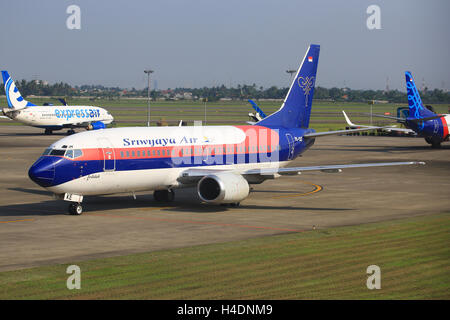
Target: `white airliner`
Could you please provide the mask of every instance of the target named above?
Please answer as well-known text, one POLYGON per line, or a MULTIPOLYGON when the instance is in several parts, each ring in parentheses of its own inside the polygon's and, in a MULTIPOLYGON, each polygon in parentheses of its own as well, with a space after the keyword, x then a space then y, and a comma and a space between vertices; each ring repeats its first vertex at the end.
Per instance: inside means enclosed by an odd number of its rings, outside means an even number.
POLYGON ((69 106, 65 105, 59 106, 37 106, 24 99, 7 71, 2 71, 2 75, 4 84, 5 92, 8 104, 8 108, 3 108, 3 113, 7 118, 21 122, 27 125, 45 129, 45 134, 51 134, 55 130, 60 130, 64 128, 68 128, 68 134, 74 133, 74 128, 84 128, 91 130, 103 129, 114 120, 113 116, 106 110, 102 108, 93 106, 69 106))
MULTIPOLYGON (((284 175, 296 175, 302 172, 317 170, 325 172, 339 172, 345 168, 424 164, 420 162, 403 162, 333 165, 302 167, 285 167, 294 159, 313 145, 315 138, 328 135, 346 133, 346 130, 316 133, 313 129, 308 129, 320 48, 311 44, 299 68, 281 108, 276 112, 259 121, 254 125, 233 126, 153 127, 140 127, 116 128, 82 132, 62 139, 52 144, 36 162, 29 168, 29 177, 35 182, 65 200, 70 201, 69 210, 70 214, 81 214, 83 210, 81 204, 84 196, 127 192, 133 194, 138 191, 154 191, 154 198, 158 201, 171 201, 174 197, 174 189, 196 186, 199 197, 204 202, 237 205, 249 195, 250 189, 249 184, 255 184, 284 175)), ((363 131, 369 129, 365 128, 349 131, 363 131)))

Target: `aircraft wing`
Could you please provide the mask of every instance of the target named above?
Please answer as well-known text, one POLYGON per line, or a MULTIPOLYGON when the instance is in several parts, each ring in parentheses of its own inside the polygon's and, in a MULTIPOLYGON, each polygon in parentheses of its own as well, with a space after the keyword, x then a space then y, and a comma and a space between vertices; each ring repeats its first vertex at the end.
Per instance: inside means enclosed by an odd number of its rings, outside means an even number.
POLYGON ((408 119, 395 117, 391 116, 377 114, 363 113, 366 115, 372 115, 373 117, 377 117, 390 119, 399 121, 400 122, 405 123, 406 121, 406 120, 414 122, 418 122, 432 120, 440 118, 444 116, 445 115, 437 115, 424 118, 413 119, 409 118, 408 119))
POLYGON ((388 166, 411 165, 423 165, 426 163, 424 162, 408 161, 410 162, 394 162, 372 163, 355 164, 333 165, 324 165, 316 166, 298 167, 276 168, 258 169, 254 169, 248 170, 243 173, 245 175, 257 174, 262 175, 266 175, 277 174, 284 175, 301 174, 301 172, 310 171, 319 171, 329 173, 333 173, 342 172, 342 169, 355 168, 375 167, 388 166))
MULTIPOLYGON (((352 123, 348 116, 346 114, 344 110, 342 111, 348 125, 352 128, 368 128, 379 129, 387 131, 397 131, 407 133, 414 133, 414 131, 410 129, 393 127, 385 126, 387 127, 375 127, 371 126, 359 125, 352 123)), ((401 118, 397 118, 384 116, 382 117, 387 118, 399 119, 401 118)))
POLYGON ((350 133, 353 132, 367 131, 377 129, 379 129, 383 127, 369 126, 366 127, 354 129, 342 130, 333 131, 321 132, 308 133, 303 136, 305 138, 313 138, 331 135, 344 134, 350 133))
POLYGON ((408 161, 410 162, 392 162, 374 163, 330 165, 311 166, 303 167, 292 167, 282 168, 278 167, 258 169, 242 170, 233 170, 225 169, 227 170, 215 169, 188 169, 182 172, 177 181, 183 184, 192 184, 197 182, 202 178, 210 174, 219 174, 223 172, 233 172, 241 174, 248 180, 255 180, 251 177, 256 177, 264 179, 272 179, 278 176, 287 175, 297 175, 303 172, 314 171, 319 171, 327 173, 337 173, 342 172, 342 169, 390 166, 413 165, 424 165, 425 162, 408 161))
POLYGON ((7 119, 12 120, 12 119, 6 116, 0 116, 0 118, 4 118, 7 119))

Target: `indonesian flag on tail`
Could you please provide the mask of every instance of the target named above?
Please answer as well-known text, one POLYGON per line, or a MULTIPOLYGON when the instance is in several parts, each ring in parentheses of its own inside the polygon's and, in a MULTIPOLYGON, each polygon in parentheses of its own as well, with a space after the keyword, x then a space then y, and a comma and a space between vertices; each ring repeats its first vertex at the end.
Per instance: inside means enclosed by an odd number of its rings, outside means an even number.
POLYGON ((308 56, 308 62, 313 62, 313 57, 312 56, 308 56))

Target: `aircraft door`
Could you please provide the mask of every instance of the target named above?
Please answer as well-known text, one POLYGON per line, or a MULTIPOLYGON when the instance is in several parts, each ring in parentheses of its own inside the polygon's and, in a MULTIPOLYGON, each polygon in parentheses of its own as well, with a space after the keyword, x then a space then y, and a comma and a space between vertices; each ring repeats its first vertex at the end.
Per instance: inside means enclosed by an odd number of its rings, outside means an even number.
POLYGON ((291 134, 287 133, 286 136, 288 143, 288 156, 287 160, 293 160, 294 156, 294 150, 295 146, 294 144, 294 140, 291 134))
POLYGON ((109 139, 107 138, 99 138, 98 140, 100 144, 102 151, 104 163, 104 171, 114 171, 115 169, 115 154, 114 149, 109 139))

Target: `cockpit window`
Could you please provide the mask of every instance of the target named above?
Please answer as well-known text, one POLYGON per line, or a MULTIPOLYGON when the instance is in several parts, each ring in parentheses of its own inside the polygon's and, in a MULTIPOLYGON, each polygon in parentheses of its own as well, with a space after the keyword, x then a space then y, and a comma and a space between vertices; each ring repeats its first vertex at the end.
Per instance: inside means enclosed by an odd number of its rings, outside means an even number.
POLYGON ((83 153, 82 152, 80 149, 75 149, 74 152, 74 158, 76 158, 82 156, 83 153))
POLYGON ((65 153, 65 157, 72 158, 73 158, 73 150, 71 149, 67 150, 65 153))
POLYGON ((68 150, 62 149, 53 149, 49 148, 44 151, 43 156, 47 156, 45 155, 52 156, 64 156, 73 159, 82 156, 83 152, 79 149, 66 149, 68 150))
POLYGON ((71 158, 72 159, 82 156, 82 151, 79 149, 68 149, 65 154, 65 157, 71 158))
POLYGON ((52 149, 49 154, 49 155, 58 156, 63 156, 65 154, 66 150, 58 149, 52 149))

